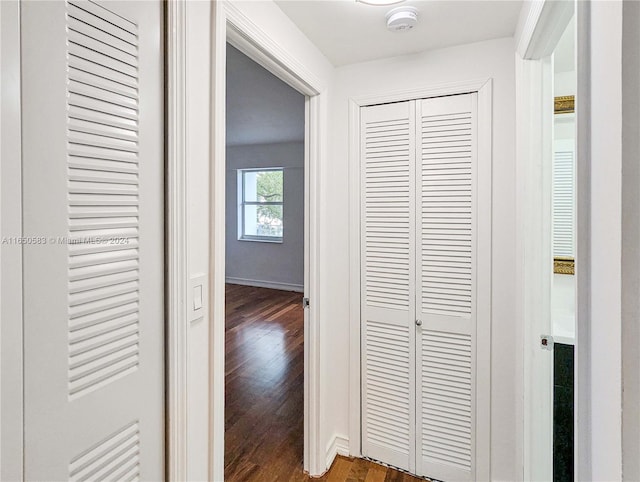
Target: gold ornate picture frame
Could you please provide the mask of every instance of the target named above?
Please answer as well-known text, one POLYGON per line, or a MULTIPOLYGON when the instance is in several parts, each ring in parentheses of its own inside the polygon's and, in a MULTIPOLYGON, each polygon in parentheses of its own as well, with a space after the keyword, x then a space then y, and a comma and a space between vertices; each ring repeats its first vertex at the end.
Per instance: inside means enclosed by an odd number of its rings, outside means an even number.
POLYGON ((575 112, 575 96, 571 95, 572 96, 560 96, 554 98, 554 114, 566 114, 575 112))
POLYGON ((575 262, 574 258, 554 257, 554 264, 553 269, 555 274, 575 275, 575 262))

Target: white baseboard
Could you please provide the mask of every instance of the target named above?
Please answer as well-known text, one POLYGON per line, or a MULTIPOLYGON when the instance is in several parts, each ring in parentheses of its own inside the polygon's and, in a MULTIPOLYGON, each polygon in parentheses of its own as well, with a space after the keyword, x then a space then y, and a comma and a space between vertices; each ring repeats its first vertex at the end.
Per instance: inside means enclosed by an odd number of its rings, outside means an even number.
POLYGON ((339 435, 335 435, 332 440, 328 445, 326 455, 326 464, 327 470, 330 468, 334 460, 337 455, 349 456, 349 440, 347 437, 339 435))
POLYGON ((225 281, 230 284, 236 284, 240 285, 266 288, 289 291, 300 292, 304 292, 304 286, 295 284, 267 281, 248 279, 231 277, 227 277, 225 281))

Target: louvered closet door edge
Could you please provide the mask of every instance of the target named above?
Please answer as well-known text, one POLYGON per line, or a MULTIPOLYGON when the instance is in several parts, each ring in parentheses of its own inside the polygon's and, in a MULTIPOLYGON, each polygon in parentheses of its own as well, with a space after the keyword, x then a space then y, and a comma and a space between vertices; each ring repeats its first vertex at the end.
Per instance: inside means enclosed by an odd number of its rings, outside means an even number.
POLYGON ((433 478, 449 481, 458 480, 475 480, 482 481, 491 480, 491 433, 492 417, 491 413, 492 323, 492 305, 491 301, 492 291, 492 92, 492 80, 490 79, 477 89, 469 89, 477 100, 476 106, 477 146, 477 216, 476 251, 477 255, 475 288, 476 296, 475 312, 476 322, 472 335, 475 340, 474 358, 478 380, 474 392, 475 410, 474 408, 475 426, 474 448, 475 460, 473 471, 470 475, 451 472, 451 468, 440 464, 432 466, 441 475, 431 474, 433 478))
POLYGON ((361 184, 360 228, 361 296, 361 433, 362 455, 410 471, 415 470, 415 423, 415 399, 411 396, 415 391, 415 373, 413 367, 415 356, 415 331, 413 327, 415 312, 415 268, 410 261, 415 255, 415 238, 411 218, 415 208, 415 180, 412 175, 415 159, 415 101, 365 107, 360 110, 360 162, 361 184), (400 217, 405 226, 393 223, 392 230, 384 225, 390 221, 399 221, 400 217), (393 180, 383 179, 390 170, 394 172, 393 180))
POLYGON ((491 480, 491 390, 492 308, 491 304, 492 282, 492 83, 490 79, 476 94, 477 156, 478 160, 477 181, 477 254, 476 277, 476 331, 475 335, 476 345, 475 356, 477 376, 483 378, 477 383, 475 392, 476 410, 476 426, 475 449, 476 459, 474 476, 476 480, 491 480))
POLYGON ((416 215, 418 264, 416 313, 422 321, 417 333, 416 374, 418 382, 416 414, 417 474, 445 481, 475 480, 476 391, 477 381, 476 347, 477 229, 477 114, 475 93, 421 100, 417 107, 417 146, 416 175, 422 186, 418 191, 416 215))

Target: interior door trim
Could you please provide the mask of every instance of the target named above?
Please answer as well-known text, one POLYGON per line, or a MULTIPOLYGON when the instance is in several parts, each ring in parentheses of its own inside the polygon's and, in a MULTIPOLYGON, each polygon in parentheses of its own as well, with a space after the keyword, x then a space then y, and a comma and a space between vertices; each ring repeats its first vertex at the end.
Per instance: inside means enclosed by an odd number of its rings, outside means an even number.
POLYGON ((212 193, 211 204, 212 223, 210 237, 211 282, 209 295, 212 302, 209 349, 212 366, 209 397, 210 419, 210 480, 222 480, 224 470, 224 370, 225 206, 225 111, 220 106, 225 106, 226 45, 227 41, 257 63, 306 96, 305 174, 307 189, 305 221, 305 276, 305 291, 310 303, 305 322, 304 442, 304 470, 315 476, 325 472, 328 459, 335 455, 335 443, 327 447, 321 442, 320 417, 320 405, 323 395, 320 390, 320 311, 322 304, 320 297, 320 217, 321 169, 325 154, 320 150, 327 120, 327 85, 284 49, 231 2, 214 2, 212 68, 213 87, 211 108, 213 127, 212 162, 210 188, 212 193))
POLYGON ((167 387, 166 406, 167 433, 166 462, 166 480, 187 480, 187 418, 188 396, 187 386, 188 364, 188 327, 186 306, 188 271, 188 251, 187 228, 188 219, 187 164, 187 87, 186 83, 187 69, 187 2, 170 1, 165 3, 166 35, 165 67, 166 71, 166 176, 166 243, 165 256, 166 268, 166 317, 167 321, 166 358, 167 387))

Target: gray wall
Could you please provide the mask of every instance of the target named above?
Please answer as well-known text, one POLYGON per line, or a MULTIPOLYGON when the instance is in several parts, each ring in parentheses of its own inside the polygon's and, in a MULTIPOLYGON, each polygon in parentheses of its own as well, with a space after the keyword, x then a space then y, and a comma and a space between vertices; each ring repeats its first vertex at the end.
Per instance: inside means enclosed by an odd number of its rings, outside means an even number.
POLYGON ((226 189, 226 276, 228 282, 237 282, 259 286, 268 286, 276 288, 302 290, 304 283, 304 142, 292 142, 288 143, 264 144, 226 147, 227 168, 226 189), (268 243, 238 240, 238 215, 237 169, 259 167, 284 167, 284 230, 283 243, 268 243))

